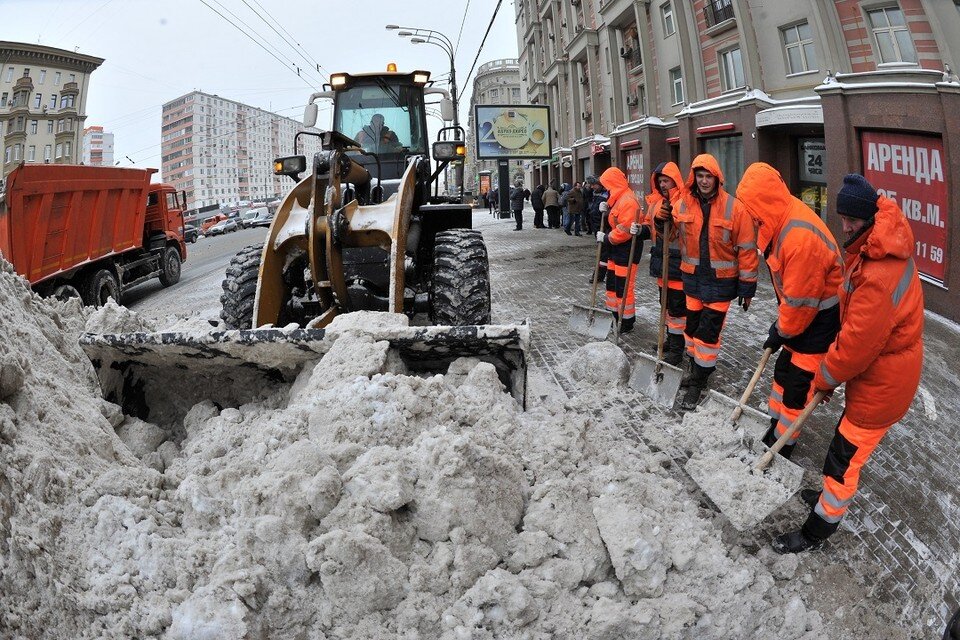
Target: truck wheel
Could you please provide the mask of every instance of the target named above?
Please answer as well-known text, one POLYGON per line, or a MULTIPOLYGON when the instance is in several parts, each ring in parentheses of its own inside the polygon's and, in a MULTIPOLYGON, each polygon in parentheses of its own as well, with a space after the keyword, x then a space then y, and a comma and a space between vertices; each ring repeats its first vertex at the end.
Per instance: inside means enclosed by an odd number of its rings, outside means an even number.
POLYGON ((438 233, 435 238, 433 278, 430 293, 431 322, 436 325, 464 326, 490 323, 491 312, 488 255, 482 235, 479 231, 471 229, 454 229, 438 233))
POLYGON ((63 284, 54 288, 50 295, 52 297, 62 301, 66 301, 72 298, 81 298, 80 292, 73 286, 68 284, 63 284))
POLYGON ((87 280, 81 297, 86 305, 98 307, 102 306, 112 297, 118 304, 120 300, 120 289, 119 284, 113 272, 107 269, 99 269, 91 274, 87 280))
POLYGON ((223 292, 220 299, 222 305, 221 318, 229 329, 252 329, 252 317, 262 255, 264 244, 247 246, 234 256, 226 271, 226 276, 222 283, 223 292))
POLYGON ((162 257, 161 272, 159 278, 161 284, 165 287, 171 286, 180 280, 181 272, 181 260, 179 250, 172 246, 168 246, 163 252, 162 257))

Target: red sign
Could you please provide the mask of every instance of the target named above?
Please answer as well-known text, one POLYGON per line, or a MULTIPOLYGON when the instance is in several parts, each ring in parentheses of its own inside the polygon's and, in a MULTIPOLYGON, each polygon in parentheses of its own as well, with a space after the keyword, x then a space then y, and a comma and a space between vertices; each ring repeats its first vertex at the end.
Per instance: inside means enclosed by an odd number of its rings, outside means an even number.
POLYGON ((915 239, 915 262, 920 273, 943 283, 947 269, 948 206, 942 138, 936 137, 894 133, 862 132, 862 145, 864 176, 880 193, 897 202, 910 223, 915 239))
POLYGON ((626 176, 630 187, 636 195, 642 206, 644 206, 643 201, 648 180, 643 167, 643 151, 638 149, 629 151, 625 154, 626 166, 626 176))

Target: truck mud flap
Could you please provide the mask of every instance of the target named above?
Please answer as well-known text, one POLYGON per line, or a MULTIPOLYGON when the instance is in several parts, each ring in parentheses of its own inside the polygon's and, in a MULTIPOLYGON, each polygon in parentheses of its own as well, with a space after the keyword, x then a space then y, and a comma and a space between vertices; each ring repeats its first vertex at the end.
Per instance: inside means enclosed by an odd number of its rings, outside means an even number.
MULTIPOLYGON (((81 334, 79 343, 95 367, 105 399, 121 406, 125 413, 160 424, 176 424, 197 401, 209 400, 222 407, 237 407, 247 402, 264 399, 289 385, 306 365, 321 359, 341 332, 328 329, 297 329, 291 330, 263 329, 217 332, 207 334, 175 333, 81 334)), ((375 328, 364 332, 378 341, 387 340, 412 373, 445 373, 450 363, 460 357, 473 357, 493 364, 507 390, 524 408, 526 401, 526 359, 530 337, 529 323, 517 325, 484 325, 453 327, 444 326, 375 328)))

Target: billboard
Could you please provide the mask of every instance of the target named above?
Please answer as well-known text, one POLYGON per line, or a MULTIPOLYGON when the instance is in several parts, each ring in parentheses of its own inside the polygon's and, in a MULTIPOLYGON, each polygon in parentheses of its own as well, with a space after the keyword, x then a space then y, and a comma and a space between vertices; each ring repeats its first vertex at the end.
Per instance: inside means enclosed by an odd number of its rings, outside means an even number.
POLYGON ((861 136, 864 176, 882 194, 896 202, 904 213, 915 236, 914 257, 918 270, 925 278, 942 286, 947 271, 948 253, 948 192, 945 174, 943 143, 941 137, 871 131, 863 131, 861 136))
POLYGON ((474 121, 476 126, 477 142, 476 156, 478 160, 513 159, 550 159, 552 144, 550 132, 550 111, 548 106, 538 105, 475 105, 474 121))

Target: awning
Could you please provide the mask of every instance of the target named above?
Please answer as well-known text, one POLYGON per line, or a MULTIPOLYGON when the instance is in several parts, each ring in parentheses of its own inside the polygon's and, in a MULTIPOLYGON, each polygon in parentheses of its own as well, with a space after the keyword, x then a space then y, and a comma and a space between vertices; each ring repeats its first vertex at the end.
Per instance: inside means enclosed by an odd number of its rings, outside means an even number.
POLYGON ((824 124, 822 106, 818 104, 809 104, 807 105, 786 105, 773 107, 757 112, 755 119, 756 127, 777 126, 796 124, 824 124))

